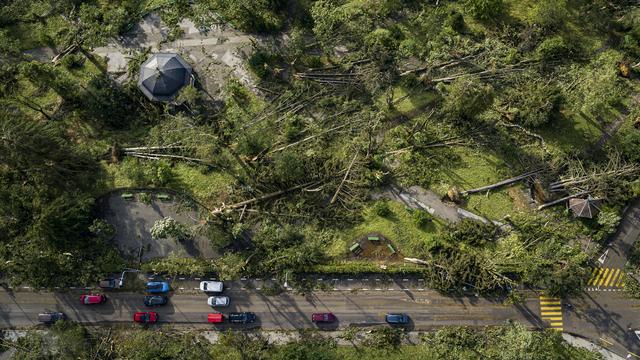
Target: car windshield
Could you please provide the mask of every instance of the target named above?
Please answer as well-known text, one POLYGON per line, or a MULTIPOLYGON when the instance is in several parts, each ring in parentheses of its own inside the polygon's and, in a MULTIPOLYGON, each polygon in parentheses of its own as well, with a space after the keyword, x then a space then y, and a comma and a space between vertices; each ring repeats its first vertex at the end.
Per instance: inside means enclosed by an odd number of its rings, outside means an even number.
POLYGON ((84 304, 90 304, 91 301, 89 296, 85 296, 84 299, 84 304))

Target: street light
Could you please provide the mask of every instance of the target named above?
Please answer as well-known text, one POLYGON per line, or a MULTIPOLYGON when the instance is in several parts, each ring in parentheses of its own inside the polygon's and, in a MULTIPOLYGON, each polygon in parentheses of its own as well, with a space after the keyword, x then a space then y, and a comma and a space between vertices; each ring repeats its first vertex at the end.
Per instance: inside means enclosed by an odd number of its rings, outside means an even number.
POLYGON ((121 275, 118 285, 119 288, 123 286, 124 282, 124 279, 125 273, 129 272, 133 272, 136 273, 140 271, 141 270, 133 269, 124 269, 121 275))

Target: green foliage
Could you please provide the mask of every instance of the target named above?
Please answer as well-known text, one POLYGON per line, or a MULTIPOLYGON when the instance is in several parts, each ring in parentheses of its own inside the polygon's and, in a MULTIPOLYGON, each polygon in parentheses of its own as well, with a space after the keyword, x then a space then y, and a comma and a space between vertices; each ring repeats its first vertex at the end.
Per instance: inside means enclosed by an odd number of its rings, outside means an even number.
POLYGON ((176 254, 172 253, 169 256, 163 259, 158 259, 142 264, 142 271, 153 273, 157 273, 175 275, 185 275, 189 276, 196 275, 202 275, 209 274, 215 271, 215 266, 211 261, 202 259, 182 257, 176 254))
POLYGON ((473 17, 480 20, 487 21, 491 20, 494 21, 498 18, 504 13, 505 7, 503 0, 465 0, 465 8, 470 12, 473 17))
POLYGON ((487 242, 491 242, 496 240, 500 232, 499 228, 495 225, 491 223, 486 224, 474 220, 466 219, 456 224, 448 227, 446 233, 447 241, 453 244, 464 244, 472 246, 482 246, 487 244, 487 242))
POLYGON ((158 187, 166 187, 175 179, 175 175, 172 170, 169 162, 164 160, 154 161, 145 161, 134 158, 127 158, 123 161, 119 170, 122 176, 126 177, 131 182, 133 187, 145 187, 149 186, 158 187))
POLYGON ((430 224, 433 220, 432 216, 427 212, 423 210, 414 210, 412 213, 412 218, 415 225, 419 227, 423 228, 430 224))
POLYGON ((219 258, 214 261, 214 265, 215 271, 218 276, 219 280, 235 280, 239 278, 243 275, 246 264, 246 259, 237 253, 227 252, 219 258))
POLYGON ((565 58, 571 56, 574 52, 572 45, 568 44, 562 36, 558 35, 546 39, 541 43, 539 45, 536 50, 539 59, 547 61, 555 60, 565 58))
POLYGON ((531 21, 542 28, 545 32, 551 32, 559 30, 565 23, 569 15, 567 8, 567 0, 538 0, 531 9, 531 21))
POLYGON ((190 238, 191 236, 189 229, 183 224, 178 222, 174 219, 170 217, 166 217, 156 221, 150 230, 152 237, 156 239, 163 239, 170 238, 176 241, 184 241, 190 238))
POLYGON ((258 49, 252 53, 248 60, 249 67, 253 73, 261 79, 268 79, 274 77, 274 69, 278 66, 282 59, 277 55, 263 48, 258 49))
POLYGON ((505 92, 505 96, 501 101, 508 107, 509 111, 515 114, 515 120, 528 128, 538 128, 547 124, 553 119, 559 115, 560 105, 562 100, 559 88, 555 85, 551 83, 546 83, 529 78, 525 78, 518 87, 510 88, 505 92))
POLYGON ((363 345, 367 347, 378 349, 391 350, 398 350, 405 336, 403 329, 400 328, 388 327, 379 328, 373 329, 363 341, 363 345))
POLYGON ((275 353, 271 359, 276 360, 337 360, 338 357, 335 351, 337 346, 335 340, 312 331, 302 331, 300 335, 300 340, 290 342, 281 346, 277 346, 275 353))
POLYGON ((231 23, 235 27, 242 31, 260 33, 281 31, 285 24, 287 2, 282 0, 209 0, 197 2, 192 16, 198 25, 205 28, 212 26, 217 20, 213 14, 218 15, 223 21, 231 23))
POLYGON ((375 58, 379 61, 384 62, 388 62, 393 60, 397 49, 398 49, 398 41, 390 30, 382 28, 377 28, 365 36, 364 39, 365 48, 368 55, 375 58))
POLYGON ((626 131, 622 133, 619 139, 619 144, 618 148, 627 161, 631 161, 636 163, 640 163, 640 130, 633 128, 631 128, 626 131))
POLYGON ((463 124, 472 120, 492 103, 493 97, 493 90, 491 86, 483 83, 475 77, 470 76, 468 77, 462 77, 455 80, 447 87, 441 111, 444 117, 455 123, 463 124))
POLYGON ((385 201, 378 201, 373 205, 372 209, 374 213, 378 216, 383 217, 387 217, 391 215, 391 210, 389 207, 388 203, 385 201))
POLYGON ((602 228, 598 231, 602 234, 600 234, 599 238, 604 239, 608 236, 615 233, 622 219, 617 210, 611 209, 603 209, 597 216, 597 223, 602 228))
POLYGON ((560 332, 550 331, 528 331, 523 325, 514 322, 502 327, 489 327, 479 330, 466 327, 447 327, 437 331, 427 333, 423 338, 423 342, 419 347, 427 360, 436 359, 471 359, 482 358, 506 360, 515 359, 529 360, 540 359, 583 359, 596 360, 602 357, 598 354, 582 348, 573 347, 563 340, 560 332))

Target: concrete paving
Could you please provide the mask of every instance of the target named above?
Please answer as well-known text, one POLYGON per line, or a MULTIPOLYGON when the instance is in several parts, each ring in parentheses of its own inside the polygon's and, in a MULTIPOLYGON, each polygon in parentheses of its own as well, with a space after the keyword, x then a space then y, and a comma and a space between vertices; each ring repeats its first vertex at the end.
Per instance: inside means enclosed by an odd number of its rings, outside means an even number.
POLYGON ((244 66, 244 60, 250 51, 251 43, 258 40, 249 35, 234 30, 228 27, 216 26, 206 32, 201 32, 191 20, 183 19, 179 25, 183 32, 181 36, 173 41, 169 41, 169 30, 158 14, 153 13, 146 16, 131 32, 112 41, 106 46, 93 49, 95 54, 106 58, 108 71, 114 73, 126 73, 128 62, 132 55, 150 49, 151 53, 162 52, 175 52, 181 54, 192 66, 201 84, 203 84, 208 93, 215 97, 230 78, 234 77, 253 89, 254 85, 251 76, 244 66))
POLYGON ((135 260, 147 261, 155 258, 166 257, 173 253, 182 257, 214 258, 218 256, 212 247, 208 238, 201 235, 194 235, 191 239, 179 242, 172 239, 153 239, 151 235, 150 230, 155 222, 165 217, 170 217, 192 229, 201 222, 197 211, 184 204, 175 201, 175 197, 172 201, 152 200, 149 204, 136 200, 124 200, 118 191, 100 199, 99 206, 102 216, 105 220, 116 228, 116 234, 113 241, 124 255, 135 260))

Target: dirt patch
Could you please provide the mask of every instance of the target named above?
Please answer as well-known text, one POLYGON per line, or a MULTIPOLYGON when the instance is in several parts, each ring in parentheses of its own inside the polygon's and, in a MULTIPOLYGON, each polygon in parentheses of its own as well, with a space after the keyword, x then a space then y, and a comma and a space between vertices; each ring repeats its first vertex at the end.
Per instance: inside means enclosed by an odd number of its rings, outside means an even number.
POLYGON ((530 199, 524 192, 521 188, 517 187, 510 187, 507 189, 507 193, 514 202, 514 208, 519 211, 527 211, 531 209, 531 204, 530 199))
POLYGON ((98 201, 99 210, 102 218, 115 227, 116 233, 113 241, 123 255, 137 261, 147 261, 152 259, 165 257, 172 253, 182 257, 214 258, 218 256, 217 252, 212 248, 210 241, 207 237, 197 234, 185 241, 176 241, 172 239, 153 239, 150 230, 155 222, 165 217, 170 217, 192 230, 202 222, 197 206, 187 199, 181 198, 173 194, 165 194, 151 191, 141 192, 132 192, 122 191, 111 193, 98 201))
POLYGON ((349 252, 349 256, 354 259, 358 258, 363 259, 361 258, 380 260, 397 260, 401 258, 395 245, 393 245, 390 240, 378 233, 370 233, 360 238, 350 246, 355 250, 349 252), (353 247, 357 244, 357 248, 353 247))

